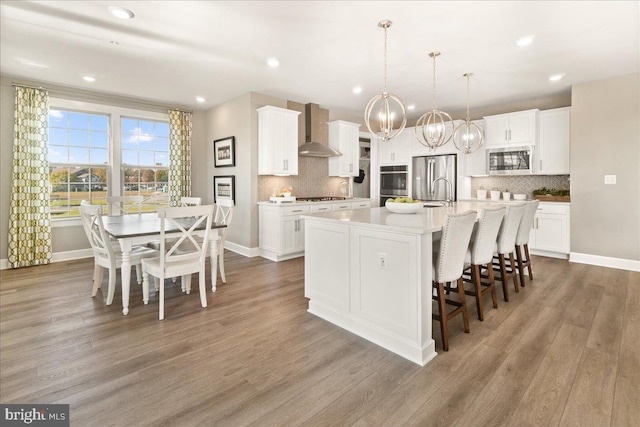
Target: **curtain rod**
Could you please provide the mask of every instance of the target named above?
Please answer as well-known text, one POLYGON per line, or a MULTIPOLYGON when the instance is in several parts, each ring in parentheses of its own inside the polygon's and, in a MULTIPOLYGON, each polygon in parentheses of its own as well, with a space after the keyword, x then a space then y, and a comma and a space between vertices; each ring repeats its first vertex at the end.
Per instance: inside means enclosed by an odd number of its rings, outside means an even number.
POLYGON ((143 105, 162 109, 166 109, 188 113, 194 114, 192 110, 187 110, 178 108, 166 107, 168 106, 154 104, 133 100, 125 99, 114 97, 106 96, 102 94, 95 95, 79 91, 46 88, 42 86, 38 86, 18 83, 16 82, 11 82, 12 86, 16 87, 16 86, 28 88, 35 89, 47 90, 53 92, 87 96, 122 102, 129 102, 141 105, 143 105))

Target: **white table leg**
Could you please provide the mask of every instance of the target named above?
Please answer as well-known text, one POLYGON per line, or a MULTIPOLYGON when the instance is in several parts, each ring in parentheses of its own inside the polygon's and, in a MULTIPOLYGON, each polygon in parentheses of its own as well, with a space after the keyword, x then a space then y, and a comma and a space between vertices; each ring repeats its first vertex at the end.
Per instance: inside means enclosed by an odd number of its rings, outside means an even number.
POLYGON ((123 315, 127 315, 129 312, 130 281, 131 269, 131 254, 132 246, 130 242, 124 240, 120 240, 120 242, 122 253, 121 279, 122 283, 122 295, 123 315))
POLYGON ((210 254, 211 270, 212 292, 216 292, 217 282, 217 262, 218 240, 218 234, 217 230, 212 230, 211 233, 213 235, 210 241, 210 254))

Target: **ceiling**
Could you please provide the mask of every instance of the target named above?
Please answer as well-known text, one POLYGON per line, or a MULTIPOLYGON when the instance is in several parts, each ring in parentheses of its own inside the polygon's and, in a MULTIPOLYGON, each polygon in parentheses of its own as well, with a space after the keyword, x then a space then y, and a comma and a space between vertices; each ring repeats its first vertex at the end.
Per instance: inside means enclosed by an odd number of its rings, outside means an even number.
POLYGON ((304 103, 313 102, 334 110, 361 117, 368 101, 383 90, 383 30, 376 25, 383 18, 394 22, 388 33, 388 89, 402 98, 406 104, 416 105, 409 118, 416 119, 431 107, 433 71, 429 51, 442 51, 437 63, 437 107, 450 113, 464 111, 466 99, 465 73, 474 72, 471 84, 471 108, 485 108, 569 93, 571 85, 640 71, 639 1, 444 1, 440 2, 264 1, 245 2, 185 1, 1 1, 0 44, 0 73, 6 76, 145 99, 193 109, 207 109, 250 91, 304 103), (112 4, 134 11, 135 19, 121 21, 107 11, 112 4), (532 45, 518 48, 516 40, 527 35, 536 36, 532 45), (272 69, 265 64, 268 57, 278 58, 280 66, 272 69), (550 74, 566 74, 559 82, 548 81, 550 74), (87 75, 97 78, 92 84, 81 79, 87 75), (356 85, 363 89, 359 95, 351 91, 356 85), (198 104, 196 95, 207 99, 198 104))

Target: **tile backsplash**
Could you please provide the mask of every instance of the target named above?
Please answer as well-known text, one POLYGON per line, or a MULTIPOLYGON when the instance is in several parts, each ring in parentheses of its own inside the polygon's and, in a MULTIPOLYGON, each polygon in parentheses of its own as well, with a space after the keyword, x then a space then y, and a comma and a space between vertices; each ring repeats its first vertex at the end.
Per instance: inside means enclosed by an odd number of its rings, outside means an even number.
POLYGON ((482 186, 485 190, 490 190, 496 188, 503 192, 507 190, 513 194, 518 193, 525 193, 530 199, 532 196, 532 191, 541 187, 560 189, 570 189, 570 175, 524 175, 522 176, 501 176, 479 177, 471 178, 471 194, 475 199, 476 191, 482 186))
POLYGON ((292 196, 302 197, 301 196, 313 197, 316 196, 342 196, 341 191, 341 183, 344 178, 328 176, 328 158, 306 157, 298 157, 298 175, 294 176, 258 176, 258 201, 266 201, 275 192, 279 192, 284 188, 292 187, 292 196))

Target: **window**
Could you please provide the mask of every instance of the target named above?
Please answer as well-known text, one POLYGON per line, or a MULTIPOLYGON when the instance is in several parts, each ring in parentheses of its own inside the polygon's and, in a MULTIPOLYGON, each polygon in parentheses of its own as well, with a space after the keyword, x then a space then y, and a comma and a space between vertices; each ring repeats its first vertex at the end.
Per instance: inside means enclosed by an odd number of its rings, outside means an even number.
POLYGON ((95 204, 106 204, 106 197, 108 190, 109 128, 109 115, 63 110, 49 109, 49 147, 51 218, 58 218, 80 216, 79 208, 81 200, 88 200, 95 204))
POLYGON ((93 204, 106 204, 106 196, 113 196, 141 194, 146 197, 143 209, 150 212, 168 206, 169 133, 168 114, 65 99, 51 98, 49 114, 49 149, 51 212, 52 220, 61 219, 56 226, 74 225, 78 222, 65 222, 64 219, 79 218, 80 201, 88 200, 93 204))
POLYGON ((123 182, 122 194, 129 195, 144 195, 143 211, 155 211, 160 208, 169 206, 168 178, 169 156, 169 126, 167 122, 147 120, 142 120, 134 118, 121 118, 121 134, 123 182))

